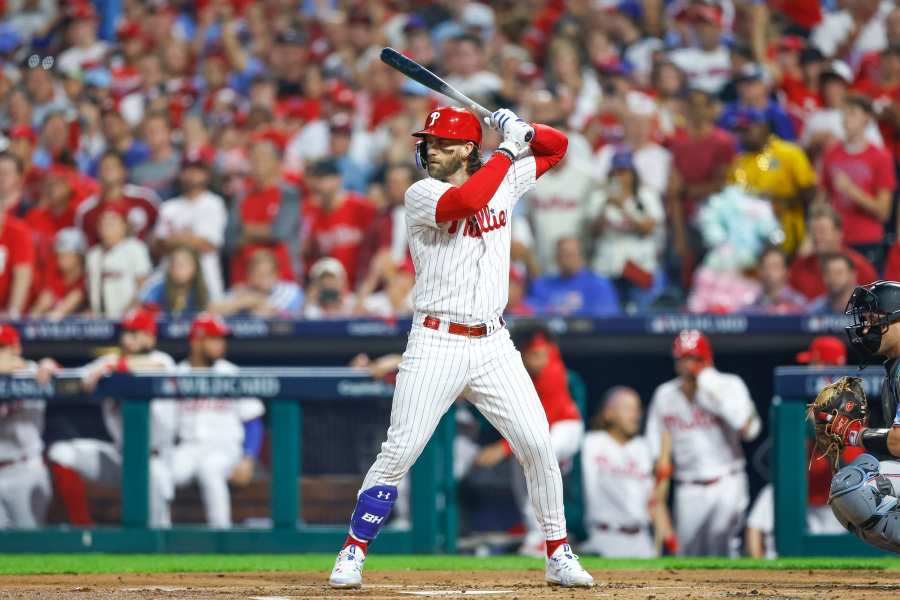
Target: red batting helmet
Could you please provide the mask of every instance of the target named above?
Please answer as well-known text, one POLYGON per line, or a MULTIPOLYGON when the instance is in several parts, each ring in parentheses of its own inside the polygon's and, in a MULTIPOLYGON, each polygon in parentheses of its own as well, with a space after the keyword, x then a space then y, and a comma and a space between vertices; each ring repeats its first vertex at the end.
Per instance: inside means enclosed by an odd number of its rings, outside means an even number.
POLYGON ((477 117, 465 109, 454 107, 440 107, 427 114, 424 128, 411 135, 418 137, 429 135, 441 138, 468 141, 480 146, 482 139, 482 127, 477 117))
POLYGON ((712 348, 708 338, 704 334, 697 330, 682 330, 674 340, 672 353, 674 358, 692 357, 700 360, 707 365, 712 365, 713 359, 712 348))

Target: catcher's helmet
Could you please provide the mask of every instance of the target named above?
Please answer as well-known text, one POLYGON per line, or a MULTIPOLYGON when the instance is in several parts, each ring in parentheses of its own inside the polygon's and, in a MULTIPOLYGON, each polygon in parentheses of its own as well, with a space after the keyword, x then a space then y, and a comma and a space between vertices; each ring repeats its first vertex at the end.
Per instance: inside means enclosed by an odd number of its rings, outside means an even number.
POLYGON ((708 365, 712 365, 713 361, 712 347, 708 339, 703 333, 698 330, 682 330, 674 340, 672 352, 674 358, 692 357, 700 360, 708 365))
MULTIPOLYGON (((482 140, 482 127, 477 117, 465 109, 454 107, 440 107, 427 114, 424 128, 411 134, 420 138, 430 135, 440 138, 472 142, 479 147, 482 140)), ((424 139, 416 144, 416 162, 423 169, 427 163, 427 146, 424 139)))
POLYGON ((881 344, 881 339, 889 326, 900 319, 900 283, 892 281, 877 281, 873 283, 855 288, 844 313, 852 317, 852 324, 844 328, 852 346, 868 357, 877 354, 881 344))

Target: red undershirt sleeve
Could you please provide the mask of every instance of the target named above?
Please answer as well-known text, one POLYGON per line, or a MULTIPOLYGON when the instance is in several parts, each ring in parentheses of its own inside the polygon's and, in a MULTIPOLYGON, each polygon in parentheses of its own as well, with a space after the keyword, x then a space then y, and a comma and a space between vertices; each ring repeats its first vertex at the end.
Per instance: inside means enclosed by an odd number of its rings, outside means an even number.
POLYGON ((564 133, 549 126, 541 124, 533 124, 535 134, 530 144, 531 149, 535 159, 536 167, 536 178, 538 178, 564 158, 567 149, 568 139, 564 133))
POLYGON ((435 211, 435 222, 440 223, 469 218, 487 205, 502 182, 512 164, 508 157, 501 153, 496 153, 461 186, 448 189, 439 199, 435 211))

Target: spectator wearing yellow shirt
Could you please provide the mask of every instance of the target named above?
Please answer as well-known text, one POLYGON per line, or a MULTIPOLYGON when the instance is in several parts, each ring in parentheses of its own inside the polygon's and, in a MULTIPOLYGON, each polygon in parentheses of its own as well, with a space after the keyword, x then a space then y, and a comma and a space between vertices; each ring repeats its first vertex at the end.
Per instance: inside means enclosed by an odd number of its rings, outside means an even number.
POLYGON ((735 157, 728 174, 728 181, 745 187, 748 191, 771 200, 785 234, 783 249, 787 254, 794 254, 802 242, 805 234, 804 215, 806 206, 815 198, 816 174, 807 156, 799 146, 781 139, 772 134, 765 115, 761 110, 745 108, 733 114, 729 124, 732 130, 738 133, 741 144, 741 152, 735 157))

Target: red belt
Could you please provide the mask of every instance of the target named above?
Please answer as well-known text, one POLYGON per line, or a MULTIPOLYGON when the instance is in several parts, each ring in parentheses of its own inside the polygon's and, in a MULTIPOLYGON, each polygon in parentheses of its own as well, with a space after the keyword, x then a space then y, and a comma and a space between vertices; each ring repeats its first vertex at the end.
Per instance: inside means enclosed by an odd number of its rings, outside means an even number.
MULTIPOLYGON (((474 325, 467 325, 451 322, 449 322, 447 332, 453 334, 477 338, 486 336, 488 333, 488 325, 484 323, 474 325)), ((423 322, 423 326, 430 329, 439 330, 441 322, 438 318, 431 316, 426 316, 423 322)), ((506 325, 501 316, 499 324, 506 325)))
POLYGON ((606 532, 607 531, 629 535, 636 535, 640 533, 644 530, 644 527, 639 525, 631 526, 614 526, 604 523, 599 523, 594 526, 597 530, 606 532))
POLYGON ((719 482, 726 477, 740 473, 743 469, 735 469, 720 476, 711 479, 703 480, 676 480, 677 483, 681 484, 705 486, 713 485, 719 482))

